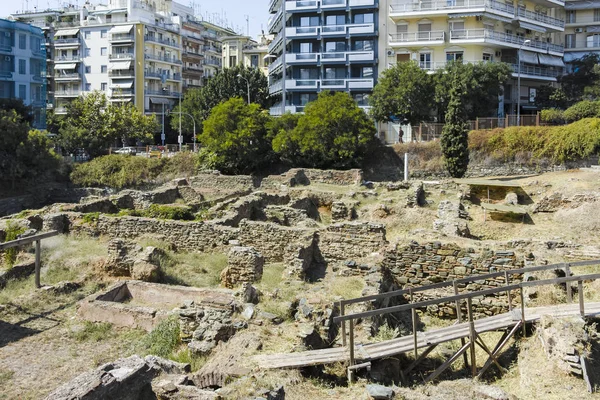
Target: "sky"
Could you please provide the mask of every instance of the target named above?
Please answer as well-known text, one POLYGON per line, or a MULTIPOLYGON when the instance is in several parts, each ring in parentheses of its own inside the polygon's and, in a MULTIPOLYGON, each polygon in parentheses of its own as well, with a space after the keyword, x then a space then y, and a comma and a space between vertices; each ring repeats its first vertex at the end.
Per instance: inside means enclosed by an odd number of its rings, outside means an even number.
MULTIPOLYGON (((193 6, 195 9, 205 20, 222 25, 227 25, 242 34, 246 34, 247 29, 246 20, 247 15, 249 18, 249 31, 251 36, 255 38, 261 33, 261 29, 267 30, 267 21, 269 17, 268 10, 269 0, 178 0, 177 2, 187 6, 193 6), (223 23, 226 19, 227 23, 223 23)), ((33 10, 35 6, 39 10, 57 7, 64 4, 69 4, 69 1, 55 0, 0 0, 0 15, 4 17, 22 10, 33 10)), ((83 5, 86 0, 70 0, 71 4, 83 5)), ((91 0, 92 4, 101 3, 106 3, 109 1, 95 0, 91 0)))

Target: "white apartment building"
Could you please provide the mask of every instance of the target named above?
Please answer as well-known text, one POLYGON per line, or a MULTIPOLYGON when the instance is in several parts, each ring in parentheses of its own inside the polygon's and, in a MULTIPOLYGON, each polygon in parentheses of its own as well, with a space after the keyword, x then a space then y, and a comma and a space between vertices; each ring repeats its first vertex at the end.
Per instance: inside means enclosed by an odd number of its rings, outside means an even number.
POLYGON ((586 55, 591 53, 600 55, 600 1, 596 0, 575 0, 573 1, 567 1, 565 5, 566 15, 566 20, 564 40, 565 51, 564 58, 565 62, 569 63, 586 55))

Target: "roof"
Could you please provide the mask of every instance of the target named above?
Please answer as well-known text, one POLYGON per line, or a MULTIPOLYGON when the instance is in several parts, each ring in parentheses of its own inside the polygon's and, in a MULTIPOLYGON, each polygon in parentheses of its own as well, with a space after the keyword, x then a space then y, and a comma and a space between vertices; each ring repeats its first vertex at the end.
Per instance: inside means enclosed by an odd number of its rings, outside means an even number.
POLYGON ((482 208, 489 211, 498 212, 511 213, 521 215, 527 214, 527 210, 518 206, 501 204, 489 203, 481 203, 482 208))
POLYGON ((455 179, 454 182, 460 184, 465 184, 473 186, 478 186, 499 187, 521 187, 522 185, 521 183, 514 181, 504 181, 488 179, 455 179))

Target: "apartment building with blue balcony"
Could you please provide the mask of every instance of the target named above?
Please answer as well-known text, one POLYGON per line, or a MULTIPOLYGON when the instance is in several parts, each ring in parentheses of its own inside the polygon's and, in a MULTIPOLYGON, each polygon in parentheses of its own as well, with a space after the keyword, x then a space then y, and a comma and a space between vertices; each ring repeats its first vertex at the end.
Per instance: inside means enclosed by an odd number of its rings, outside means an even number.
POLYGON ((269 92, 277 99, 271 110, 271 115, 280 115, 286 112, 296 113, 303 112, 305 105, 316 98, 321 91, 344 91, 349 93, 361 107, 367 108, 368 104, 367 100, 376 82, 378 66, 378 40, 379 0, 272 0, 269 6, 271 17, 268 22, 268 31, 276 36, 269 46, 271 61, 269 68, 269 92))
POLYGON ((21 22, 0 19, 0 98, 7 99, 20 98, 24 103, 32 108, 34 118, 33 127, 39 129, 45 129, 46 125, 46 55, 44 35, 40 28, 21 22))

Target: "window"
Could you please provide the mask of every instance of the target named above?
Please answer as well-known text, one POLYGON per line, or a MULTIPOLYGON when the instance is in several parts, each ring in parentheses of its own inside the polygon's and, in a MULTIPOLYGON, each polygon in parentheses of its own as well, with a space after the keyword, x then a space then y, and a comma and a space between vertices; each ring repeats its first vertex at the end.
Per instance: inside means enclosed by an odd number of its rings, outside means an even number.
POLYGON ((373 49, 373 40, 360 40, 353 43, 353 50, 362 51, 372 51, 373 49))
POLYGON ((84 55, 85 53, 85 57, 90 57, 91 55, 91 49, 89 48, 85 48, 84 52, 85 51, 84 55))
POLYGON ((85 86, 85 91, 91 91, 91 83, 86 83, 85 86))
POLYGON ((91 37, 91 32, 89 31, 85 31, 84 34, 84 38, 86 39, 90 39, 91 37))
POLYGON ((258 55, 251 55, 250 59, 250 63, 251 67, 256 68, 260 67, 259 66, 259 60, 258 55))
POLYGON ((463 52, 449 52, 447 53, 446 54, 446 61, 448 62, 459 61, 463 59, 463 52))
POLYGON ((27 86, 25 85, 19 85, 19 98, 25 101, 26 99, 27 86))
POLYGON ((373 67, 363 67, 361 71, 361 77, 366 78, 372 78, 373 76, 373 67))
POLYGON ((421 40, 430 40, 431 38, 431 23, 420 23, 418 26, 418 39, 421 40))
POLYGON ((369 104, 369 94, 363 93, 357 93, 359 94, 354 94, 353 97, 358 106, 368 106, 369 104))
POLYGON ((89 73, 87 74, 91 73, 91 66, 85 66, 85 73, 89 73))
POLYGON ((26 60, 22 59, 19 59, 19 74, 25 75, 26 73, 26 60))
POLYGON ((483 53, 482 61, 483 60, 485 62, 492 62, 493 60, 493 55, 489 53, 483 53))
POLYGON ((101 56, 106 56, 107 54, 107 48, 105 47, 101 47, 101 56))
POLYGON ((101 65, 101 73, 107 73, 107 66, 105 65, 101 65))
POLYGON ((346 78, 346 69, 344 68, 326 68, 325 71, 325 78, 328 79, 342 79, 346 78))
POLYGON ((315 68, 300 68, 299 71, 298 77, 303 80, 310 79, 317 79, 319 74, 319 70, 315 68))
POLYGON ((302 17, 299 19, 300 25, 298 26, 305 27, 314 26, 318 26, 319 24, 319 17, 315 17, 317 16, 313 17, 302 17))
POLYGON ((343 52, 346 50, 344 41, 340 41, 336 42, 329 42, 325 43, 325 51, 328 52, 343 52))
POLYGON ((26 49, 26 41, 27 43, 26 35, 24 34, 19 34, 19 49, 26 49))
POLYGON ((574 10, 567 10, 567 14, 566 23, 575 23, 576 21, 576 11, 574 10))
POLYGON ((452 31, 464 31, 465 28, 464 21, 452 21, 450 22, 449 23, 449 29, 452 31))
POLYGON ((429 70, 432 67, 431 62, 431 53, 420 53, 419 58, 419 64, 420 68, 429 70))
POLYGON ((354 15, 354 23, 360 24, 365 23, 373 23, 374 21, 374 16, 371 12, 366 14, 358 14, 354 15))
POLYGON ((312 47, 313 49, 312 43, 308 43, 304 42, 306 43, 300 43, 300 53, 312 53, 312 47))
POLYGON ((106 38, 107 36, 107 30, 102 30, 100 31, 101 35, 101 38, 106 38))
POLYGON ((590 48, 595 47, 600 47, 600 34, 596 34, 592 35, 588 35, 587 38, 586 47, 590 48))
POLYGON ((236 66, 237 64, 237 57, 235 56, 230 56, 229 59, 229 66, 230 68, 236 66))
POLYGON ((101 89, 102 91, 106 91, 107 89, 107 84, 106 82, 102 82, 101 85, 101 89))
POLYGON ((326 17, 326 25, 344 25, 346 21, 344 15, 330 15, 326 17))
POLYGON ((576 39, 575 41, 576 35, 574 34, 566 34, 565 37, 565 47, 568 48, 575 48, 576 46, 575 47, 576 39))
POLYGON ((600 10, 599 8, 595 8, 597 9, 594 9, 594 22, 600 22, 600 10))

